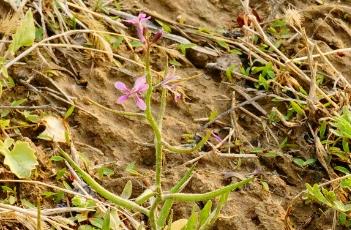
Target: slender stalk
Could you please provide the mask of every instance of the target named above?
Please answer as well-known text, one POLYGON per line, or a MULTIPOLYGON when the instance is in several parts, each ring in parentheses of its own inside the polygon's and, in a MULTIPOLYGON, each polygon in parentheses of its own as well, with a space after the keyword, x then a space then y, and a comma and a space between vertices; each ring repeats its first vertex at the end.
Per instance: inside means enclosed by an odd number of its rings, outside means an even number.
POLYGON ((110 192, 104 188, 99 184, 87 173, 78 166, 71 158, 68 154, 61 149, 59 149, 60 153, 73 168, 82 178, 85 182, 100 195, 115 204, 121 207, 131 210, 139 211, 147 216, 151 215, 150 214, 149 210, 131 201, 120 197, 110 192))
POLYGON ((164 145, 166 149, 172 152, 180 154, 190 154, 201 149, 206 143, 208 140, 211 134, 212 133, 208 131, 204 137, 197 143, 197 145, 192 148, 188 149, 184 148, 179 148, 172 146, 166 142, 163 142, 164 145))
POLYGON ((152 113, 152 109, 151 104, 153 89, 153 83, 150 64, 150 48, 149 44, 146 44, 146 50, 145 65, 146 77, 148 88, 146 95, 145 102, 146 100, 146 106, 145 115, 155 135, 154 140, 156 160, 155 166, 156 168, 155 178, 156 190, 156 199, 154 203, 150 209, 150 216, 149 216, 152 229, 158 229, 156 221, 156 212, 157 206, 161 200, 162 192, 161 183, 162 161, 162 135, 158 123, 152 113))
POLYGON ((158 116, 158 125, 161 132, 162 132, 163 118, 165 113, 167 102, 167 91, 166 89, 162 89, 161 97, 160 110, 158 116))
POLYGON ((109 111, 118 115, 125 116, 137 116, 144 117, 146 116, 142 113, 138 113, 122 111, 115 110, 102 105, 95 101, 89 98, 88 97, 88 101, 97 106, 105 110, 109 111))
POLYGON ((146 59, 145 63, 146 71, 146 78, 148 86, 148 89, 146 95, 146 108, 145 112, 146 118, 150 124, 150 125, 154 132, 155 138, 154 143, 155 141, 156 159, 156 177, 155 181, 156 185, 156 191, 157 193, 161 193, 161 181, 162 159, 162 139, 161 132, 159 128, 158 124, 154 117, 152 113, 151 102, 153 90, 153 84, 150 65, 150 49, 148 45, 147 46, 146 59))
POLYGON ((202 194, 197 194, 177 193, 172 193, 164 194, 162 198, 163 200, 172 199, 176 201, 180 201, 187 202, 192 201, 194 202, 199 201, 203 201, 212 199, 225 193, 233 191, 245 185, 253 180, 253 178, 248 178, 237 183, 231 184, 222 188, 209 192, 202 194))
MULTIPOLYGON (((157 223, 158 225, 158 227, 163 228, 166 223, 168 217, 172 207, 174 200, 173 199, 169 199, 165 201, 161 210, 160 213, 157 223)), ((194 164, 186 173, 177 183, 174 187, 171 188, 170 192, 172 193, 176 193, 181 191, 187 184, 191 178, 193 174, 194 169, 196 164, 194 164)))

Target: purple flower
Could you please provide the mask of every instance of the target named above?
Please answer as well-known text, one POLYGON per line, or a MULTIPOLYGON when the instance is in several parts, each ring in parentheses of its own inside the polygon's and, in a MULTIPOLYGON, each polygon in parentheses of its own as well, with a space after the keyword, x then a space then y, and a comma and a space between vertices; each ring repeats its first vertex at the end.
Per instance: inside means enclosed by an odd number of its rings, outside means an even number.
POLYGON ((222 139, 219 135, 214 132, 212 132, 212 136, 214 137, 217 142, 221 142, 222 140, 222 139))
POLYGON ((181 98, 181 94, 177 91, 178 86, 175 81, 179 79, 179 76, 175 75, 175 68, 173 68, 173 70, 167 74, 165 78, 160 84, 163 88, 167 89, 173 93, 174 94, 174 98, 176 102, 181 98))
POLYGON ((152 39, 152 43, 157 43, 164 35, 164 31, 161 29, 157 31, 152 39))
POLYGON ((138 17, 134 18, 135 19, 126 20, 126 22, 132 24, 136 27, 137 33, 137 35, 141 42, 144 43, 146 42, 145 34, 145 30, 144 23, 148 21, 151 17, 147 17, 146 14, 142 13, 139 13, 138 17))
POLYGON ((122 104, 128 99, 131 97, 134 98, 136 104, 141 110, 145 110, 146 109, 146 105, 143 99, 141 98, 143 93, 148 89, 148 83, 147 85, 146 80, 145 76, 144 76, 137 78, 132 89, 129 89, 123 82, 119 82, 119 81, 115 83, 115 88, 122 92, 124 94, 118 98, 117 101, 118 104, 122 104))

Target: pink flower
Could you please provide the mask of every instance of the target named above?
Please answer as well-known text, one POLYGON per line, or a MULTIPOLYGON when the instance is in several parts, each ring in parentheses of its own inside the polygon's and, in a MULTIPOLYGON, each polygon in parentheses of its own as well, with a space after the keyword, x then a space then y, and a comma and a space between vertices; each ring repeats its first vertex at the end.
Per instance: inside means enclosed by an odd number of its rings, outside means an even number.
POLYGON ((118 104, 122 104, 131 97, 134 98, 136 104, 141 110, 145 110, 146 109, 146 105, 143 99, 141 98, 143 93, 148 89, 148 83, 147 85, 145 75, 141 77, 137 78, 132 89, 129 89, 123 82, 119 82, 119 81, 115 83, 115 88, 122 92, 124 94, 118 98, 117 101, 118 104))
POLYGON ((147 42, 146 41, 144 34, 145 36, 145 30, 144 23, 148 21, 151 17, 146 17, 146 14, 142 13, 139 13, 138 17, 134 18, 135 19, 126 20, 126 22, 132 24, 136 27, 137 33, 137 35, 141 42, 143 43, 147 42))
POLYGON ((173 70, 167 74, 165 78, 160 84, 163 88, 167 89, 173 93, 174 94, 174 98, 176 102, 181 98, 181 94, 177 91, 178 86, 175 81, 179 79, 179 76, 175 75, 175 68, 173 68, 173 70))
POLYGON ((215 139, 217 142, 221 142, 222 140, 222 139, 219 135, 212 131, 212 135, 215 139))

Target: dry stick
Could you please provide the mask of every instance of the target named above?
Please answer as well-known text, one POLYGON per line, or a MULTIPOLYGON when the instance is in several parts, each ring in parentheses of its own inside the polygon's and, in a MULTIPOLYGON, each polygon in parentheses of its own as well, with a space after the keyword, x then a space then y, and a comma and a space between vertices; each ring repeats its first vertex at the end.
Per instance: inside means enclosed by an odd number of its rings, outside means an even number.
POLYGON ((300 29, 302 30, 302 35, 305 41, 308 54, 309 58, 308 58, 310 70, 312 74, 311 75, 310 87, 309 92, 308 98, 309 98, 308 102, 310 102, 308 104, 313 112, 314 114, 317 110, 315 103, 317 99, 316 96, 316 90, 317 86, 316 79, 317 71, 316 64, 314 64, 314 61, 312 56, 313 50, 315 46, 314 44, 309 42, 307 35, 304 29, 300 29), (311 48, 310 46, 311 44, 311 48))
POLYGON ((66 2, 67 5, 72 7, 86 12, 91 14, 92 15, 97 17, 103 19, 103 21, 110 23, 110 24, 118 26, 120 28, 126 29, 127 27, 125 26, 121 23, 116 20, 114 20, 107 16, 97 13, 93 11, 92 11, 86 7, 82 7, 72 3, 68 2, 66 2))
MULTIPOLYGON (((251 99, 251 97, 245 92, 243 88, 238 85, 236 85, 232 86, 233 89, 247 100, 250 101, 251 99)), ((263 109, 257 102, 253 101, 250 104, 253 106, 264 115, 266 116, 267 114, 266 110, 263 109)))
POLYGON ((10 106, 0 105, 0 109, 13 109, 24 110, 28 110, 45 109, 51 109, 52 107, 51 105, 47 105, 31 106, 10 106))
MULTIPOLYGON (((45 18, 43 14, 42 5, 42 1, 44 0, 38 0, 38 6, 34 1, 33 4, 34 6, 37 10, 40 16, 41 24, 41 26, 43 30, 43 35, 46 39, 48 36, 45 22, 45 18)), ((49 46, 48 48, 48 52, 50 56, 55 62, 56 63, 58 63, 58 60, 55 55, 53 51, 49 46)))
POLYGON ((38 71, 34 69, 34 72, 38 74, 43 77, 53 85, 66 99, 67 100, 71 103, 73 103, 73 101, 72 101, 70 96, 65 93, 55 82, 54 80, 48 77, 44 74, 39 71, 38 71))
POLYGON ((70 207, 64 207, 62 208, 58 208, 46 209, 42 210, 42 214, 45 215, 55 215, 70 212, 89 212, 89 211, 93 212, 96 210, 94 209, 88 208, 70 207))
POLYGON ((286 126, 290 128, 294 127, 298 127, 302 125, 299 123, 295 123, 287 121, 286 120, 283 114, 275 107, 273 107, 271 111, 274 113, 276 113, 276 114, 282 123, 286 126))
MULTIPOLYGON (((33 45, 29 48, 4 65, 5 68, 7 69, 23 58, 25 57, 32 52, 32 51, 41 46, 45 46, 68 47, 89 50, 98 52, 107 53, 107 51, 96 49, 81 46, 77 45, 63 44, 50 44, 46 42, 48 42, 55 39, 74 34, 79 33, 94 33, 98 32, 94 30, 85 29, 83 30, 72 30, 64 32, 60 34, 54 35, 48 38, 44 39, 37 43, 33 45)), ((118 58, 122 60, 130 62, 140 67, 144 68, 145 66, 132 60, 116 54, 113 54, 113 56, 118 58)), ((151 70, 155 73, 157 71, 151 70)), ((103 31, 97 31, 100 32, 105 32, 103 31)))
MULTIPOLYGON (((326 56, 339 53, 346 52, 351 52, 351 48, 341 48, 343 49, 338 49, 326 52, 324 52, 317 54, 312 55, 313 58, 317 58, 322 56, 326 56)), ((308 59, 308 56, 305 56, 303 57, 296 58, 290 59, 285 63, 292 62, 298 62, 303 61, 308 59)))
MULTIPOLYGON (((267 36, 258 22, 255 16, 251 14, 249 8, 245 8, 246 13, 248 14, 250 19, 256 28, 259 32, 264 41, 279 55, 280 55, 290 69, 296 73, 300 78, 302 80, 307 83, 311 82, 310 81, 310 80, 306 74, 292 62, 288 62, 290 59, 275 46, 270 40, 267 36)), ((336 108, 338 108, 338 105, 328 97, 328 95, 318 87, 317 86, 318 93, 319 93, 326 99, 336 108)))
MULTIPOLYGON (((22 213, 29 216, 36 218, 38 218, 37 212, 35 211, 31 211, 27 209, 22 208, 15 206, 9 205, 2 203, 0 203, 0 208, 1 208, 14 211, 17 212, 22 213)), ((59 226, 64 229, 71 230, 73 229, 56 222, 52 220, 45 216, 41 216, 42 219, 55 226, 59 226)))
POLYGON ((233 107, 226 111, 218 115, 217 117, 200 128, 200 132, 201 131, 207 128, 217 120, 222 118, 229 114, 234 110, 248 104, 250 104, 255 101, 262 98, 266 97, 266 95, 259 95, 252 98, 251 99, 241 103, 238 105, 234 107, 233 107))

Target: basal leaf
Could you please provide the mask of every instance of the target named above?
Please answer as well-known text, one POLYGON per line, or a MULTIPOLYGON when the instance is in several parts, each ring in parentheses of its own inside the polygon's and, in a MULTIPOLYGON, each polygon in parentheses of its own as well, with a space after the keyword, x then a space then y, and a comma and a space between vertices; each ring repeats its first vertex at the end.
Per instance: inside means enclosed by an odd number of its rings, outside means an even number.
POLYGON ((210 214, 212 206, 212 202, 213 201, 209 200, 201 211, 199 215, 199 218, 200 226, 204 224, 208 218, 210 214))
POLYGON ((121 194, 121 197, 127 199, 129 199, 132 193, 132 182, 129 180, 126 184, 121 194))
POLYGON ((13 149, 11 151, 7 151, 1 152, 5 155, 4 163, 9 166, 11 172, 15 174, 18 178, 29 178, 31 175, 31 171, 36 168, 34 167, 39 164, 38 163, 37 158, 35 154, 35 150, 30 146, 28 142, 21 141, 17 141, 14 145, 13 149))
POLYGON ((20 26, 17 28, 16 32, 13 36, 13 38, 12 42, 9 47, 10 52, 14 55, 17 50, 24 46, 31 46, 33 43, 35 39, 35 31, 36 33, 35 26, 32 11, 28 10, 22 21, 20 26))

